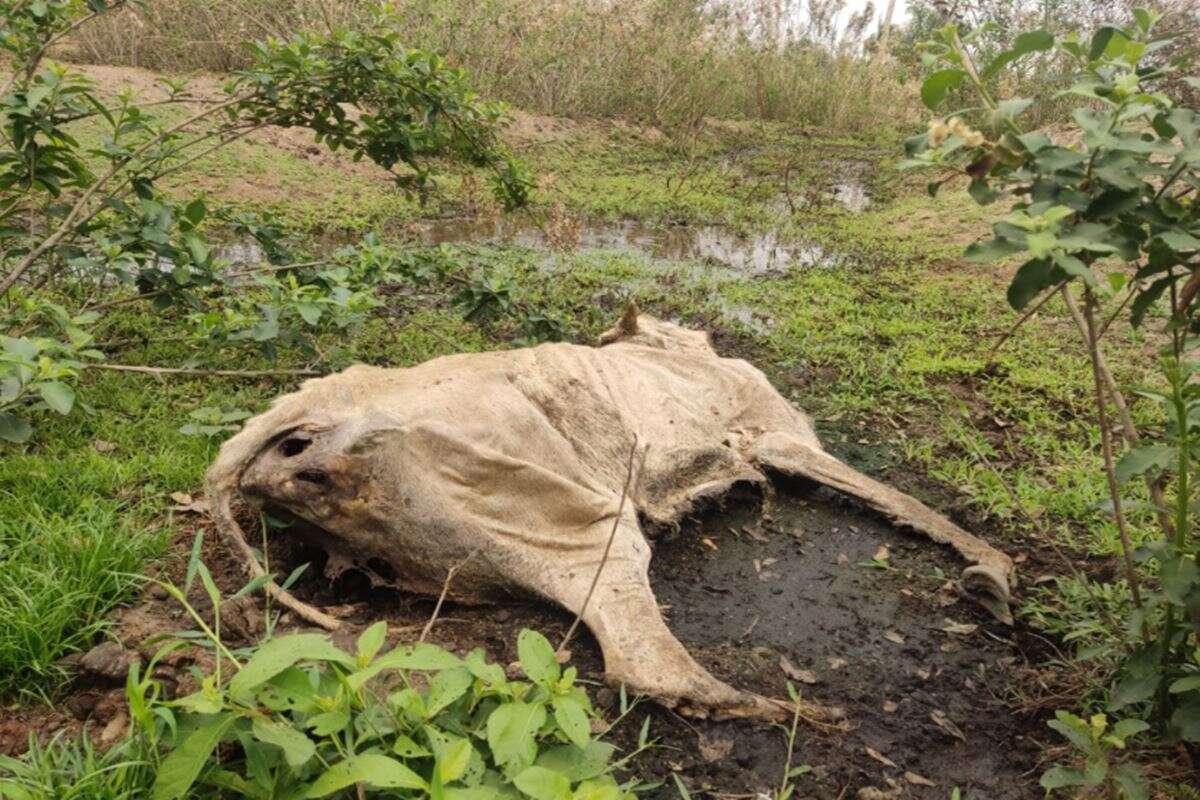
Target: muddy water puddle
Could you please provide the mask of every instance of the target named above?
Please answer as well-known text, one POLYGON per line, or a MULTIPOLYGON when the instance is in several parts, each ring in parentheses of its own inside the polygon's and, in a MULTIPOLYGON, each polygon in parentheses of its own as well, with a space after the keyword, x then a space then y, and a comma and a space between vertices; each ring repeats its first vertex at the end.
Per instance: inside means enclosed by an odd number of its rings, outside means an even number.
MULTIPOLYGON (((720 226, 673 225, 654 227, 632 220, 615 222, 576 221, 565 238, 568 249, 632 252, 656 259, 678 261, 698 261, 746 275, 765 275, 782 273, 795 268, 834 267, 840 260, 819 245, 785 240, 770 232, 740 235, 720 226)), ((418 236, 429 245, 507 243, 538 249, 551 249, 553 244, 545 231, 524 218, 456 218, 423 222, 417 228, 418 236)))
MULTIPOLYGON (((1001 704, 1010 668, 1023 659, 1008 631, 943 587, 964 565, 923 538, 908 536, 823 489, 793 487, 778 496, 768 509, 771 521, 763 525, 756 502, 737 502, 703 519, 696 527, 659 541, 651 569, 655 593, 668 610, 670 627, 703 663, 727 681, 780 696, 786 671, 808 699, 845 708, 852 729, 842 734, 805 730, 796 763, 810 763, 817 778, 801 785, 798 797, 835 797, 847 785, 849 798, 865 785, 891 791, 889 779, 902 788, 897 797, 944 798, 957 786, 969 797, 1004 798, 1038 797, 1035 779, 1028 776, 1037 745, 1023 738, 1022 727, 1001 704), (886 570, 873 564, 886 548, 886 570)), ((782 769, 782 755, 740 725, 704 725, 705 736, 732 738, 734 763, 756 774, 782 769)))

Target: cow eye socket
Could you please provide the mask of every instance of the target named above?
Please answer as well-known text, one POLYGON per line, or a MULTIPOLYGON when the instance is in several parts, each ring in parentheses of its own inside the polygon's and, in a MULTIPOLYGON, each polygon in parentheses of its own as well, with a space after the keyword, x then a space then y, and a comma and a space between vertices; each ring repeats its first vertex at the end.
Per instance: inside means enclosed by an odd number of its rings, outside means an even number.
POLYGON ((303 452, 310 444, 311 440, 292 437, 283 441, 280 445, 280 452, 286 457, 293 457, 303 452))

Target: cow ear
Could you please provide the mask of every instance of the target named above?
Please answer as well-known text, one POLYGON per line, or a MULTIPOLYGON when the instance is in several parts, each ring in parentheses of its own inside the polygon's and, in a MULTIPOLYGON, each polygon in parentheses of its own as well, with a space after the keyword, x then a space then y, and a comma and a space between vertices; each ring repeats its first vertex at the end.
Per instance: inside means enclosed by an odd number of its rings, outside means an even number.
POLYGON ((625 311, 615 327, 603 333, 600 338, 601 346, 633 337, 639 332, 638 319, 640 311, 635 299, 630 299, 625 311))

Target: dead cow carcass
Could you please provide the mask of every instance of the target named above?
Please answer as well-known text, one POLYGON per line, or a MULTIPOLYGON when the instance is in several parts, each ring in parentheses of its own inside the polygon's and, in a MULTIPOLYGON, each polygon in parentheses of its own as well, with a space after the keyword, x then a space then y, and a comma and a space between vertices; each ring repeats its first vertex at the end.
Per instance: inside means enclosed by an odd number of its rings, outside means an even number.
MULTIPOLYGON (((723 684, 695 662, 664 624, 647 578, 651 549, 638 522, 673 525, 701 499, 718 496, 738 482, 765 483, 765 469, 810 479, 854 496, 893 520, 954 548, 969 562, 962 584, 1007 609, 1012 560, 916 500, 861 474, 824 451, 808 418, 777 393, 758 369, 743 361, 718 357, 706 335, 630 311, 596 348, 566 344, 443 357, 406 370, 356 366, 332 376, 308 381, 226 442, 207 477, 210 505, 223 535, 258 570, 230 508, 235 497, 283 508, 320 529, 323 545, 337 563, 385 564, 399 586, 413 592, 439 594, 450 568, 461 564, 449 588, 451 599, 473 603, 530 592, 578 612, 602 647, 608 679, 693 713, 721 716, 773 715, 779 709, 770 702, 723 684), (645 447, 623 508, 629 458, 635 439, 645 447), (593 596, 584 604, 615 526, 615 535, 593 596)), ((289 597, 282 599, 311 621, 334 627, 337 622, 289 597)))

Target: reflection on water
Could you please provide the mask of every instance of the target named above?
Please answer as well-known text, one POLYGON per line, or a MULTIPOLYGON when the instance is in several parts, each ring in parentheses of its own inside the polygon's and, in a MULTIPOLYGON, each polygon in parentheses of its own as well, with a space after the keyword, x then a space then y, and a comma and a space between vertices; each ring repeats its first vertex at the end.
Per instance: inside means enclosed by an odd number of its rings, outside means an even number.
POLYGON ((854 178, 845 178, 838 181, 835 185, 833 195, 835 200, 845 208, 853 213, 861 213, 869 207, 871 201, 865 185, 861 180, 854 178))
MULTIPOLYGON (((836 260, 817 245, 783 241, 773 233, 738 235, 720 226, 673 226, 655 228, 629 220, 611 223, 582 222, 578 228, 576 248, 587 250, 620 250, 643 253, 660 259, 702 261, 750 275, 760 275, 782 272, 795 267, 833 266, 836 260)), ((419 234, 428 244, 457 243, 492 243, 505 242, 527 247, 544 248, 550 246, 546 234, 524 218, 479 219, 457 218, 431 221, 420 225, 419 234)))

